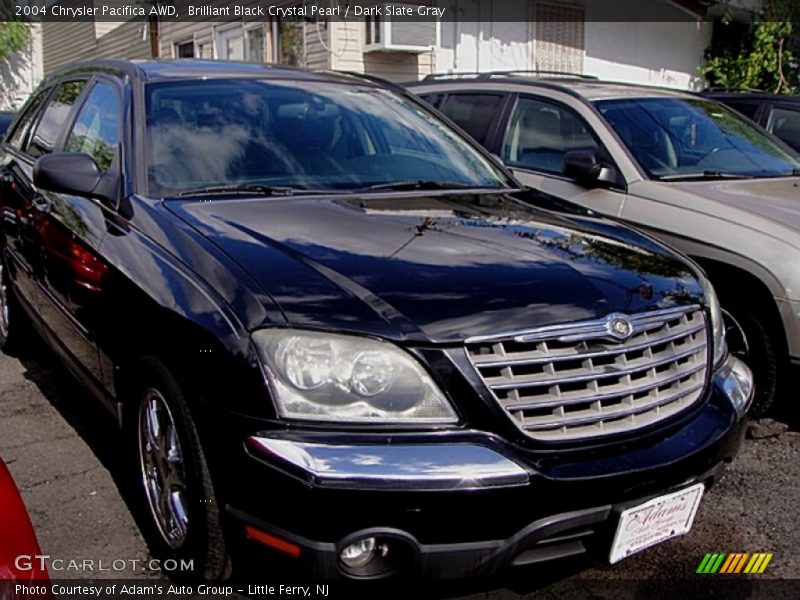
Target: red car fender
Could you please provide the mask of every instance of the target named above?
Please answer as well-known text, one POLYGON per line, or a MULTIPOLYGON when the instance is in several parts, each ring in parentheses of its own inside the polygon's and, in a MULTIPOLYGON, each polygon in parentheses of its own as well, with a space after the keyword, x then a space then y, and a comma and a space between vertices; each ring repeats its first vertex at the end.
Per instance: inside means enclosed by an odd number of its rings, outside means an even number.
POLYGON ((50 580, 47 571, 36 557, 42 554, 29 517, 17 487, 5 463, 0 460, 0 580, 25 581, 36 581, 40 584, 46 583, 50 580))

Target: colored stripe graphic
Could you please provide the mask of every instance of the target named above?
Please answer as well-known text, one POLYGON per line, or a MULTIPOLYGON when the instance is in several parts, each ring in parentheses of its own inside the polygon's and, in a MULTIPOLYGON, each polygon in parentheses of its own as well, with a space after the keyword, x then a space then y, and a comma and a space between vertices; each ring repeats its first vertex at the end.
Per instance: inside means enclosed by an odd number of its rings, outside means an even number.
POLYGON ((749 555, 749 553, 742 553, 741 557, 733 572, 737 574, 741 572, 749 555))
POLYGON ((723 565, 719 572, 724 574, 735 573, 737 568, 744 564, 744 561, 748 555, 747 553, 731 553, 723 565))
POLYGON ((774 555, 773 553, 770 553, 766 554, 760 568, 759 573, 763 573, 766 569, 767 566, 772 559, 774 555))
POLYGON ((764 573, 768 564, 769 564, 774 556, 774 553, 732 553, 728 554, 720 552, 716 553, 707 553, 701 561, 695 573, 704 574, 737 574, 741 573, 750 574, 757 574, 764 573))
POLYGON ((727 553, 707 553, 701 563, 696 572, 706 574, 713 574, 717 572, 721 565, 727 553))
POLYGON ((706 571, 707 564, 708 564, 710 560, 711 554, 707 553, 706 553, 696 571, 696 573, 705 573, 706 571))

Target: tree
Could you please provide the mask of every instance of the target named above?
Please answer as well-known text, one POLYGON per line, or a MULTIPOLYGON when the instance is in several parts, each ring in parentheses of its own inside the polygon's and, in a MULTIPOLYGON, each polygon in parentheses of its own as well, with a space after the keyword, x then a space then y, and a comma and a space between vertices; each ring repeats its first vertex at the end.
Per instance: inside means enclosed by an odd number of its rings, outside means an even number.
POLYGON ((14 4, 9 0, 0 0, 0 62, 5 62, 9 60, 12 55, 26 48, 30 40, 30 31, 27 23, 23 22, 16 16, 14 4))
POLYGON ((27 24, 20 22, 0 22, 0 61, 6 61, 10 59, 12 55, 26 48, 30 39, 30 32, 27 24))
POLYGON ((14 106, 19 98, 14 98, 15 81, 19 78, 24 62, 11 60, 15 54, 24 50, 28 47, 31 35, 29 24, 16 17, 14 4, 9 0, 0 0, 0 105, 14 106))
POLYGON ((757 18, 743 34, 728 19, 718 23, 724 33, 706 51, 706 64, 700 68, 700 73, 707 78, 711 85, 721 87, 759 89, 778 93, 793 94, 800 91, 800 66, 796 60, 800 55, 800 32, 798 20, 800 9, 794 0, 767 0, 764 13, 757 18))

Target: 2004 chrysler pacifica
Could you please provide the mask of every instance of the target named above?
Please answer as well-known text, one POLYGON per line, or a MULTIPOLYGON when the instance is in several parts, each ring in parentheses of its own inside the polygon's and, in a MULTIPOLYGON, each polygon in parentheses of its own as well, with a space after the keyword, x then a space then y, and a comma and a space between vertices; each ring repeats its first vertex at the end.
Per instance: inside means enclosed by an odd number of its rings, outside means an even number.
POLYGON ((83 383, 116 414, 141 496, 144 529, 155 556, 193 560, 196 577, 223 577, 231 550, 288 554, 318 577, 375 578, 401 574, 449 577, 487 573, 591 550, 611 562, 689 529, 703 491, 737 452, 752 391, 748 368, 726 353, 716 295, 696 266, 646 236, 572 209, 537 191, 524 191, 486 152, 454 131, 413 98, 358 77, 238 64, 191 62, 114 62, 74 65, 48 78, 14 123, 0 157, 2 225, 1 345, 18 344, 23 322, 31 321, 83 383))

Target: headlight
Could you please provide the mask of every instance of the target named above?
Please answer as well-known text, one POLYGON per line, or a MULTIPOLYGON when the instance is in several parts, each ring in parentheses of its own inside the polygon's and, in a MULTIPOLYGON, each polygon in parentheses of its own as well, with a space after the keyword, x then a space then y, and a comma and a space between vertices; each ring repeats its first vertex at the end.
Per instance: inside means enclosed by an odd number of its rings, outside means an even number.
POLYGON ((709 306, 711 317, 711 326, 713 337, 712 343, 713 351, 713 366, 717 367, 727 354, 727 348, 725 340, 725 331, 721 308, 716 293, 708 279, 701 276, 700 281, 702 287, 709 306))
POLYGON ((368 338, 298 330, 266 329, 254 333, 253 338, 266 369, 279 413, 283 417, 323 421, 389 423, 455 423, 457 417, 451 405, 418 362, 408 354, 393 344, 368 338))

